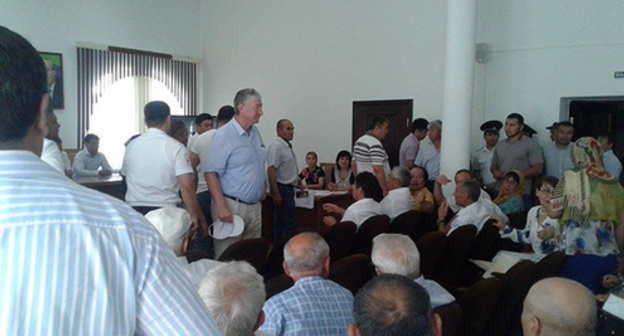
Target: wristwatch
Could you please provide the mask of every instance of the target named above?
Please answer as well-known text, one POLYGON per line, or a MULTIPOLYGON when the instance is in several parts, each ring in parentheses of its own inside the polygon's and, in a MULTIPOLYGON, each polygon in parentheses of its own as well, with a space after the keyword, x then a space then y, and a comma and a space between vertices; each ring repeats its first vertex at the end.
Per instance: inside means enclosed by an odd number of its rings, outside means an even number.
POLYGON ((443 225, 447 224, 443 221, 445 220, 440 220, 439 218, 436 222, 437 226, 443 225))

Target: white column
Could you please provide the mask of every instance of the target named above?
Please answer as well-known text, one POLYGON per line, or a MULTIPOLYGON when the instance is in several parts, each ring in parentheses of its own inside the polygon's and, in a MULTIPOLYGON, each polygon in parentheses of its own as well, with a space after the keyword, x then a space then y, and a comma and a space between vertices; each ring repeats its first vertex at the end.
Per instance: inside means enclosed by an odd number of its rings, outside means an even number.
POLYGON ((472 102, 476 46, 476 15, 477 9, 476 0, 448 0, 445 75, 443 111, 443 125, 441 151, 441 174, 445 174, 452 180, 456 171, 463 168, 469 169, 470 157, 471 112, 472 102))

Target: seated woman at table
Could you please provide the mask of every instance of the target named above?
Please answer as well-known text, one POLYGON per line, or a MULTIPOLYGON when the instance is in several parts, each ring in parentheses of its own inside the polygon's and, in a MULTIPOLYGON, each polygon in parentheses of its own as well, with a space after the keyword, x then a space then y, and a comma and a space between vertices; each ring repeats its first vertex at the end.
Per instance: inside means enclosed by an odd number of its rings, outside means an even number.
POLYGON ((426 184, 428 180, 428 173, 423 167, 415 166, 410 169, 411 180, 410 181, 410 190, 412 193, 414 201, 414 209, 419 213, 433 213, 434 209, 434 197, 432 193, 426 188, 426 184))
POLYGON ((354 178, 351 167, 351 161, 352 157, 349 151, 343 150, 338 153, 336 160, 336 166, 332 168, 330 179, 330 183, 328 185, 328 189, 332 191, 351 191, 354 182, 354 178))
POLYGON ((315 152, 311 151, 306 154, 306 159, 307 167, 303 169, 299 175, 299 178, 305 181, 304 188, 307 189, 324 189, 325 174, 321 167, 317 166, 318 157, 315 152))
MULTIPOLYGON (((358 228, 362 224, 369 218, 373 216, 383 214, 382 206, 378 203, 383 199, 383 191, 379 185, 376 177, 370 172, 362 172, 356 177, 352 196, 356 202, 351 205, 346 209, 330 203, 323 204, 323 210, 330 214, 335 214, 342 217, 341 222, 350 221, 356 224, 358 228)), ((323 219, 324 224, 331 227, 337 223, 337 219, 332 216, 325 216, 323 219)))
POLYGON ((557 219, 550 218, 546 212, 546 208, 550 202, 557 184, 559 180, 555 177, 549 176, 543 179, 537 187, 536 194, 541 204, 530 209, 527 216, 526 226, 524 230, 519 230, 504 224, 498 217, 493 216, 495 226, 500 229, 500 234, 502 238, 510 239, 514 242, 526 245, 531 245, 535 255, 535 259, 541 259, 545 256, 557 250, 557 243, 555 237, 559 227, 557 219))
POLYGON ((522 199, 524 182, 525 180, 524 176, 520 171, 512 170, 505 175, 497 197, 493 202, 498 205, 504 214, 507 215, 524 211, 524 204, 522 199))

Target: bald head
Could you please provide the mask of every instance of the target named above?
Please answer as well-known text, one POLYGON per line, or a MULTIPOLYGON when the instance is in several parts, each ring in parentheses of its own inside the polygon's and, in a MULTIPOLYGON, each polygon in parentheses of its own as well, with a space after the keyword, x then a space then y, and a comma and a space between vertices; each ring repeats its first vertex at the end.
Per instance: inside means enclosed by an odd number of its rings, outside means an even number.
POLYGON ((301 277, 310 276, 327 276, 329 265, 329 247, 322 237, 316 233, 312 232, 305 232, 295 236, 288 241, 284 248, 284 271, 296 281, 301 277))
POLYGON ((597 310, 594 296, 587 288, 577 282, 561 278, 549 278, 538 282, 532 286, 524 302, 524 307, 522 315, 522 324, 525 335, 557 335, 582 336, 595 334, 597 310))

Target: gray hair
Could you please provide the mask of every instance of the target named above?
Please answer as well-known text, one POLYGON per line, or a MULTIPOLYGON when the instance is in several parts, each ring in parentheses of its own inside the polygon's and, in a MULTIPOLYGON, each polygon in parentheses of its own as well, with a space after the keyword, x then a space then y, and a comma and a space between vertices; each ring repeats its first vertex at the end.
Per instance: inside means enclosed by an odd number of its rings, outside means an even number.
POLYGON ((289 272, 293 273, 297 273, 305 271, 314 271, 320 273, 323 269, 325 260, 329 257, 329 246, 321 236, 314 232, 304 232, 290 239, 284 248, 284 261, 289 272), (291 249, 290 242, 294 239, 301 236, 308 236, 314 240, 313 244, 299 247, 297 250, 291 249))
POLYGON ((266 296, 263 279, 248 262, 241 261, 234 261, 216 267, 210 271, 200 284, 198 292, 203 301, 210 311, 217 325, 226 336, 248 336, 253 334, 253 330, 263 306, 266 296))
POLYGON ((472 200, 472 202, 475 202, 479 200, 481 194, 481 190, 480 186, 478 182, 474 180, 467 180, 462 183, 461 188, 468 196, 468 198, 472 200))
POLYGON ((239 110, 239 106, 240 104, 244 104, 250 100, 251 99, 255 98, 259 100, 261 100, 261 95, 253 88, 244 88, 246 89, 242 89, 236 93, 234 100, 234 104, 235 114, 238 115, 240 111, 239 110))
POLYGON ((395 166, 391 171, 391 176, 398 181, 401 187, 408 187, 411 180, 411 176, 408 169, 406 167, 400 166, 395 166))
POLYGON ((414 279, 420 276, 420 255, 416 245, 409 237, 401 234, 380 234, 373 239, 373 245, 371 257, 373 263, 378 270, 384 274, 396 274, 408 277, 414 279))
POLYGON ((433 129, 442 130, 442 121, 437 119, 432 121, 431 121, 428 126, 429 131, 430 130, 433 129))

